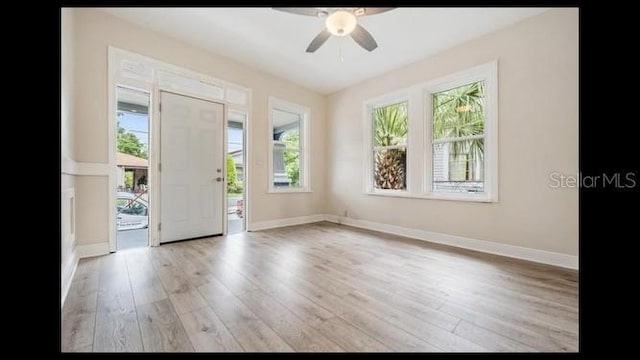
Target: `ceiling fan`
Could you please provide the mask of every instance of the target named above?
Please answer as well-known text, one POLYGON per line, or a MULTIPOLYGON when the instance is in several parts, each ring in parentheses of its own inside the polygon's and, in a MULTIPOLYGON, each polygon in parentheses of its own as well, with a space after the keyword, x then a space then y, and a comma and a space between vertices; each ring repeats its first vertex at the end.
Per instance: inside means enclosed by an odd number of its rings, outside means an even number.
POLYGON ((357 23, 357 18, 363 16, 374 15, 392 10, 395 8, 272 8, 275 10, 300 15, 310 16, 322 18, 326 18, 325 23, 326 28, 321 31, 311 42, 305 51, 311 53, 315 52, 318 48, 324 44, 331 35, 340 36, 350 35, 355 42, 368 51, 373 51, 378 45, 370 33, 357 23))

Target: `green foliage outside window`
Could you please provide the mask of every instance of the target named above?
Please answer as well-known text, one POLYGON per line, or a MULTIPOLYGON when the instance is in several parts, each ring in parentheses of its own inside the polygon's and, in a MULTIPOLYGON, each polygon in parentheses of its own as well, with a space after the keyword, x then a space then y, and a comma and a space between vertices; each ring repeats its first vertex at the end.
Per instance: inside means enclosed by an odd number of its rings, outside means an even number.
POLYGON ((282 135, 281 140, 286 146, 283 156, 285 166, 285 170, 290 181, 290 187, 300 187, 300 157, 299 133, 290 133, 286 132, 282 135))

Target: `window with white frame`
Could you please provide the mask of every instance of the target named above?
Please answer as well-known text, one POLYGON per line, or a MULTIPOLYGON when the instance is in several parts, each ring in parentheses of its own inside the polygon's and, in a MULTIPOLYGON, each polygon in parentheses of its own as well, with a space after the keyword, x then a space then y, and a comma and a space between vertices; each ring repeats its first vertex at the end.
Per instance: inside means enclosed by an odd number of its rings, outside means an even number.
POLYGON ((484 162, 485 86, 485 82, 481 80, 464 85, 433 93, 431 97, 432 111, 431 117, 432 127, 432 183, 434 192, 455 193, 484 193, 484 162))
POLYGON ((497 200, 497 63, 495 61, 395 92, 404 94, 405 100, 380 104, 380 100, 365 101, 365 150, 369 157, 366 180, 366 192, 370 194, 455 200, 493 202, 497 200), (413 185, 407 187, 408 173, 412 173, 413 185), (408 162, 407 154, 412 154, 408 162))
POLYGON ((406 190, 407 186, 406 181, 407 147, 408 124, 407 101, 390 104, 374 107, 370 110, 373 126, 373 151, 372 155, 373 163, 373 188, 377 189, 400 190, 406 190))
POLYGON ((309 191, 309 155, 307 149, 309 142, 308 126, 310 111, 307 107, 275 98, 270 96, 269 101, 269 141, 270 145, 269 158, 270 177, 269 182, 269 192, 294 192, 309 191))

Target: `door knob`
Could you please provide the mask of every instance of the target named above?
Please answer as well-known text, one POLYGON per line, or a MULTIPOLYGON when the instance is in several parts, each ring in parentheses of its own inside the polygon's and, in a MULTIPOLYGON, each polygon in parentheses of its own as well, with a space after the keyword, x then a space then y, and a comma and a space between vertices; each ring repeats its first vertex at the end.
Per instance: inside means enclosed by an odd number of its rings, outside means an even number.
POLYGON ((221 177, 217 177, 215 180, 218 182, 221 182, 223 179, 221 177))

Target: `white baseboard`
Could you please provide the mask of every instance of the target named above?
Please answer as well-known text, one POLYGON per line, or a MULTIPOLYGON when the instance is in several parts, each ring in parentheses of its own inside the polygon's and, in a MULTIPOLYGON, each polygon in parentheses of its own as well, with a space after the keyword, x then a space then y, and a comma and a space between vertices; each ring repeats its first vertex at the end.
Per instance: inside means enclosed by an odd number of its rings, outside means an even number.
POLYGON ((566 254, 547 251, 470 238, 459 236, 403 227, 381 223, 326 214, 315 215, 255 222, 249 226, 249 231, 256 231, 288 226, 304 224, 322 221, 326 221, 410 238, 458 247, 488 253, 547 264, 572 269, 578 269, 578 257, 566 254))
POLYGON ((104 242, 86 245, 81 245, 76 247, 76 250, 78 258, 84 258, 98 256, 102 255, 106 255, 110 253, 110 248, 108 240, 107 242, 104 242))
MULTIPOLYGON (((573 269, 578 269, 578 257, 571 255, 511 245, 459 236, 403 227, 370 221, 348 218, 332 215, 319 214, 315 215, 255 222, 249 226, 249 231, 256 231, 323 221, 327 221, 370 230, 426 241, 458 247, 488 253, 573 269)), ((109 254, 109 242, 78 246, 76 247, 77 258, 82 258, 109 254)))
POLYGON ((537 262, 572 269, 578 269, 578 257, 570 255, 529 248, 476 239, 421 230, 403 227, 381 223, 349 218, 333 215, 325 215, 325 220, 332 222, 351 226, 366 229, 437 243, 488 253, 537 262))
POLYGON ((63 264, 61 279, 61 307, 63 307, 71 285, 74 276, 77 268, 78 262, 78 257, 75 248, 70 257, 64 265, 63 264))
POLYGON ((326 219, 326 215, 322 214, 317 214, 319 215, 314 215, 280 219, 264 221, 260 221, 254 222, 248 227, 249 231, 255 231, 281 227, 297 225, 310 223, 323 221, 326 219))

